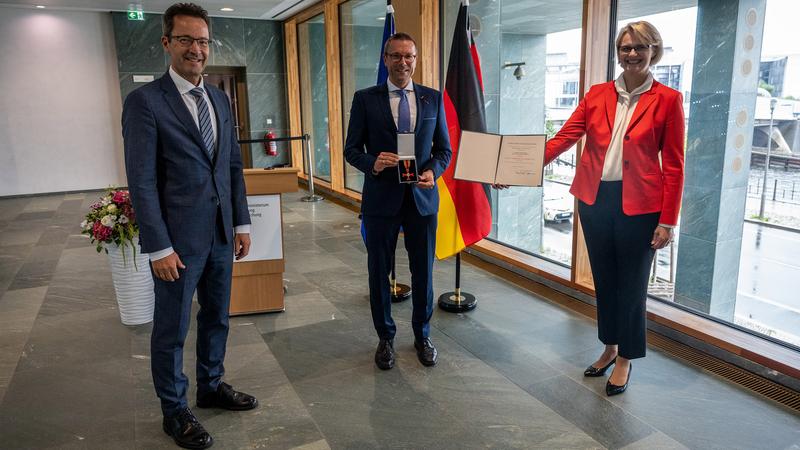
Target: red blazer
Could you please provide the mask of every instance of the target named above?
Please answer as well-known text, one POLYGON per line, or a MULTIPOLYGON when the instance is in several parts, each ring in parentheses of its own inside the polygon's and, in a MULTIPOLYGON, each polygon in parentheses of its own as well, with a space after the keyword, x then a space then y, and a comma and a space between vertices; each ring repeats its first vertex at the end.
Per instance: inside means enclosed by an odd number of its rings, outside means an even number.
MULTIPOLYGON (((659 224, 676 225, 681 201, 684 176, 684 142, 685 128, 681 93, 654 80, 651 89, 642 93, 623 139, 623 212, 627 215, 635 215, 660 212, 659 224)), ((610 143, 617 102, 617 93, 613 81, 593 86, 581 101, 577 108, 555 137, 547 141, 545 165, 572 146, 585 135, 586 139, 570 191, 573 195, 587 204, 594 204, 602 174, 606 152, 610 143)))

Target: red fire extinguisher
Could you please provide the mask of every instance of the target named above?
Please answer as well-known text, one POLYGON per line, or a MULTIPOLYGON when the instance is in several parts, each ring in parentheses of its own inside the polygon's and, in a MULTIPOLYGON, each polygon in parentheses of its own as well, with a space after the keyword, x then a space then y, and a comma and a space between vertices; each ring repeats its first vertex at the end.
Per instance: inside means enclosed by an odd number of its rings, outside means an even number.
MULTIPOLYGON (((264 143, 265 153, 269 156, 277 156, 277 142, 272 140, 264 143)), ((271 129, 265 134, 265 139, 275 139, 276 136, 271 129)))

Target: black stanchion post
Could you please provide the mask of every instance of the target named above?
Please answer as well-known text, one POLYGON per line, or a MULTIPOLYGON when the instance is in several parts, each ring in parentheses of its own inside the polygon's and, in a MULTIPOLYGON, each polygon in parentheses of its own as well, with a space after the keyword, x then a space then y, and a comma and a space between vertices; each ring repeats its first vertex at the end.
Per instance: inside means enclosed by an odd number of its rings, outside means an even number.
POLYGON ((464 312, 472 310, 477 306, 477 300, 475 296, 469 293, 461 292, 460 283, 461 262, 460 253, 458 253, 456 257, 455 291, 451 292, 447 292, 439 296, 438 301, 439 308, 449 312, 464 312))

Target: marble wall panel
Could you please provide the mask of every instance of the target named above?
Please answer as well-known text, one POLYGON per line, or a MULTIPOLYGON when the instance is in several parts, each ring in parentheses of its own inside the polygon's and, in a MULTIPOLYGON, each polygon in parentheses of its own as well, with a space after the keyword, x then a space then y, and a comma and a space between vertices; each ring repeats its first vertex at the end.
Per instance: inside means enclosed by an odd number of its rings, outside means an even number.
MULTIPOLYGON (((266 155, 263 144, 250 144, 253 167, 267 167, 287 163, 291 163, 291 153, 288 142, 277 142, 277 156, 270 156, 266 155)), ((275 129, 274 132, 279 137, 283 137, 288 136, 289 129, 275 129)), ((251 139, 262 139, 264 136, 264 132, 254 130, 251 134, 251 139)))
POLYGON ((211 17, 211 34, 213 43, 213 47, 211 53, 211 64, 215 66, 235 66, 239 67, 247 65, 245 54, 244 19, 221 18, 211 17))
MULTIPOLYGON (((211 32, 215 43, 211 53, 211 65, 222 66, 245 67, 251 135, 261 138, 267 129, 266 117, 273 119, 271 127, 280 137, 288 134, 288 119, 282 27, 281 22, 211 17, 211 32)), ((128 21, 124 13, 112 13, 120 74, 120 90, 123 100, 130 92, 144 84, 133 82, 133 75, 152 75, 156 78, 160 77, 168 67, 168 58, 160 45, 161 25, 162 16, 148 14, 145 21, 128 21)), ((279 143, 279 157, 254 156, 254 162, 261 166, 282 163, 289 153, 285 151, 286 144, 279 143)))
POLYGON ((285 81, 285 75, 281 73, 259 74, 247 73, 250 120, 250 128, 254 131, 267 131, 267 118, 272 119, 272 129, 288 129, 287 105, 285 81))
POLYGON ((285 73, 284 62, 284 51, 283 28, 280 22, 272 21, 244 20, 244 49, 247 66, 247 72, 262 73, 285 73))
POLYGON ((115 38, 115 44, 118 61, 118 71, 123 72, 156 72, 163 73, 167 66, 161 41, 162 29, 162 15, 146 14, 144 21, 129 21, 125 13, 115 11, 112 15, 112 20, 115 38))
POLYGON ((120 85, 121 97, 124 101, 130 92, 146 84, 145 82, 133 82, 133 76, 148 75, 152 76, 155 81, 165 73, 163 71, 159 72, 137 72, 133 73, 129 72, 119 72, 120 85))
POLYGON ((720 205, 719 202, 719 190, 712 187, 706 187, 700 186, 688 185, 684 187, 684 201, 682 205, 681 216, 681 238, 680 249, 683 250, 683 235, 690 235, 697 239, 701 239, 708 242, 713 242, 716 240, 717 226, 720 205))

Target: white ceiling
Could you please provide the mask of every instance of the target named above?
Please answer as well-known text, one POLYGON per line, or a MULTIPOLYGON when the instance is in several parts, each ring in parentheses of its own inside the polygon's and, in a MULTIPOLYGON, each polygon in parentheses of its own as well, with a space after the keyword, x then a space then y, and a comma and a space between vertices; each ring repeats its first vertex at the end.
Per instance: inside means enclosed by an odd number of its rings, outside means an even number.
MULTIPOLYGON (((220 17, 230 17, 269 20, 282 20, 320 0, 194 0, 205 8, 211 16, 220 17), (235 8, 233 12, 224 12, 219 10, 223 7, 235 8)), ((162 13, 171 5, 180 0, 0 0, 0 5, 7 5, 32 8, 39 4, 48 8, 64 10, 104 11, 126 11, 131 4, 140 5, 145 13, 162 13)))
MULTIPOLYGON (((550 0, 504 0, 502 10, 503 31, 524 33, 543 34, 581 27, 581 8, 582 0, 564 0, 562 7, 556 8, 549 7, 554 3, 550 0)), ((283 20, 321 0, 193 0, 208 10, 209 14, 216 17, 231 17, 268 20, 283 20), (223 7, 235 8, 233 12, 219 11, 223 7)), ((100 11, 127 11, 129 4, 140 5, 145 13, 161 13, 178 0, 0 0, 0 5, 8 5, 32 8, 37 4, 56 9, 100 11)), ((625 12, 633 12, 639 16, 697 5, 697 0, 619 0, 618 21, 628 18, 625 12)), ((375 9, 375 17, 382 16, 385 6, 384 2, 368 2, 361 5, 365 9, 375 9)))

